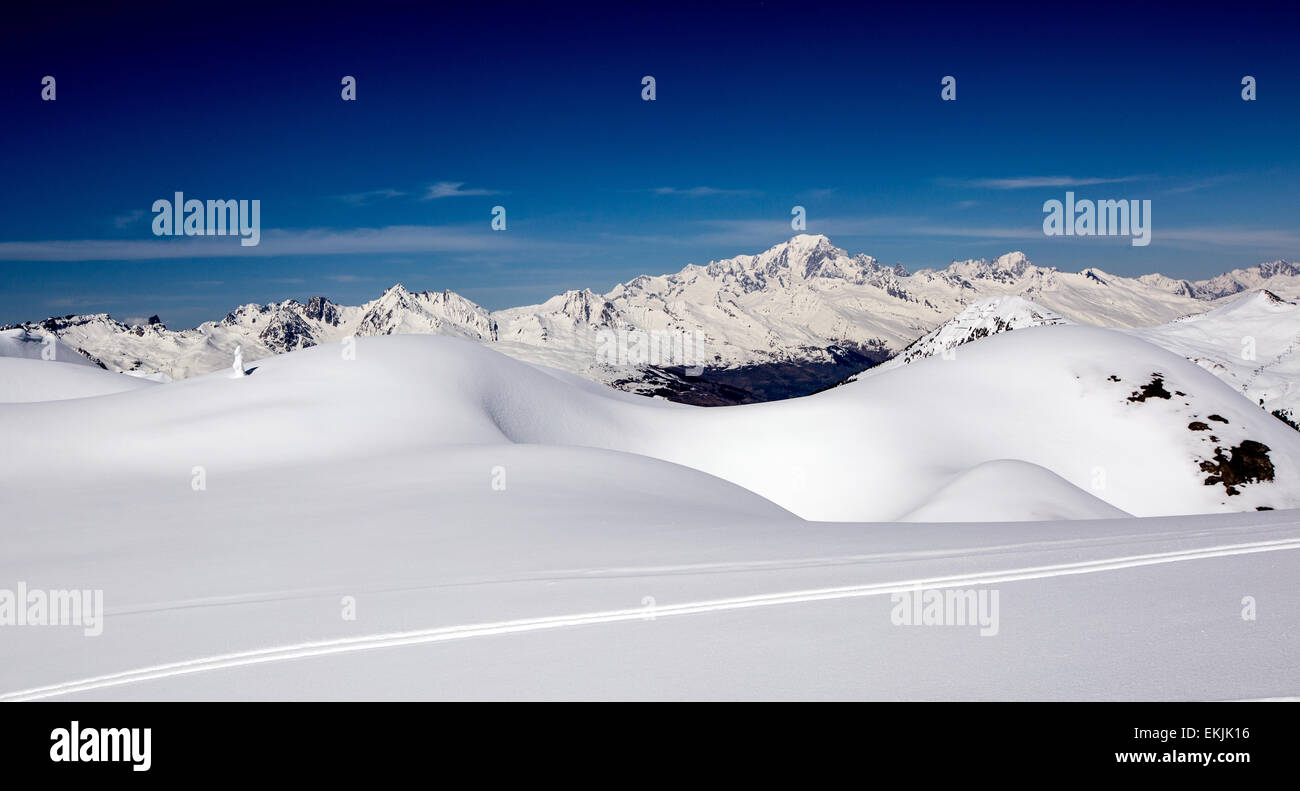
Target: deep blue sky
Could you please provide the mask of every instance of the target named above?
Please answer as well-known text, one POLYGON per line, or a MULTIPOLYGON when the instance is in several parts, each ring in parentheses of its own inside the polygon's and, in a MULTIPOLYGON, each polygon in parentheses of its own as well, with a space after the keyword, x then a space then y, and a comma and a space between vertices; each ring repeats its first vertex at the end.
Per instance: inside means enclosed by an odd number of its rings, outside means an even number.
POLYGON ((429 4, 410 12, 368 2, 286 11, 265 3, 237 13, 224 5, 33 11, 0 29, 0 323, 103 310, 122 318, 159 314, 174 326, 191 326, 243 303, 324 294, 345 304, 363 302, 398 280, 413 289, 453 289, 491 308, 536 302, 570 287, 604 291, 618 281, 763 248, 788 237, 791 206, 806 206, 809 231, 826 233, 841 247, 914 269, 1020 249, 1041 265, 1198 278, 1276 258, 1300 259, 1300 24, 1286 5, 1169 11, 1092 3, 997 9, 883 8, 864 3, 702 2, 692 5, 429 4), (151 235, 149 206, 179 189, 189 197, 261 199, 262 246, 243 249, 234 238, 203 249, 151 235), (1079 197, 1151 199, 1154 242, 1142 249, 1122 239, 1048 238, 1041 233, 1043 200, 1063 197, 1068 182, 1079 197), (1240 80, 1246 73, 1258 78, 1258 101, 1242 102, 1240 80), (941 77, 958 77, 958 101, 939 101, 941 77), (344 74, 358 79, 358 102, 339 99, 344 74), (509 230, 490 230, 490 209, 506 206, 509 230), (656 76, 658 101, 642 102, 640 79, 656 76), (57 101, 40 101, 40 80, 57 77, 57 101))

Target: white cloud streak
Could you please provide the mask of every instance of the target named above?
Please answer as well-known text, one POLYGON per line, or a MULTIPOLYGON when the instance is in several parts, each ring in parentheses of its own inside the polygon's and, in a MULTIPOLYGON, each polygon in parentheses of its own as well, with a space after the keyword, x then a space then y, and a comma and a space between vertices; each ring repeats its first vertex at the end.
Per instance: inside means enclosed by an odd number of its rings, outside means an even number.
POLYGON ((575 245, 524 238, 513 232, 493 232, 486 222, 475 226, 393 226, 339 231, 326 229, 298 230, 271 229, 263 232, 260 245, 250 247, 240 246, 238 237, 226 236, 162 237, 128 240, 68 240, 0 242, 0 261, 102 261, 163 260, 218 258, 265 258, 282 256, 501 251, 531 252, 570 248, 575 245))
POLYGON ((478 196, 484 196, 500 194, 498 191, 485 189, 463 189, 465 182, 458 182, 442 181, 429 186, 422 200, 430 200, 453 197, 478 196))
POLYGON ((399 190, 387 188, 337 196, 341 201, 357 206, 362 206, 399 197, 406 196, 405 192, 399 190))
POLYGON ((1050 187, 1055 188, 1121 183, 1137 181, 1147 177, 1138 175, 1110 178, 1081 178, 1066 176, 1035 176, 962 180, 958 179, 941 179, 940 182, 952 186, 1002 190, 1009 190, 1050 187))
POLYGON ((699 186, 690 188, 660 187, 650 190, 656 195, 675 195, 693 197, 699 197, 729 195, 747 195, 758 194, 757 191, 741 189, 727 189, 704 186, 699 186))

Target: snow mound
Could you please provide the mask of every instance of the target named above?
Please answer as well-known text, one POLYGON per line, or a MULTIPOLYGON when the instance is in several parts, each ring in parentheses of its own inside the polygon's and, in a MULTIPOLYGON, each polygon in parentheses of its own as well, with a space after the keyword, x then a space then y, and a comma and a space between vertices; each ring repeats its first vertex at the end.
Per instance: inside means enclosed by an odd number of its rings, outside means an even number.
POLYGON ((45 360, 20 357, 0 357, 0 403, 9 404, 86 398, 147 388, 156 383, 147 380, 103 370, 92 364, 59 365, 45 360))
MULTIPOLYGON (((1261 410, 1212 375, 1177 355, 1121 332, 1078 326, 1042 326, 992 336, 966 345, 956 359, 931 358, 810 397, 737 407, 694 408, 633 396, 509 358, 473 342, 436 336, 402 335, 358 339, 353 351, 334 343, 261 360, 238 380, 219 372, 116 398, 0 409, 0 427, 15 456, 59 468, 68 476, 104 476, 124 455, 137 460, 131 474, 187 481, 195 464, 214 477, 225 471, 280 477, 290 470, 339 458, 358 468, 383 468, 396 455, 429 452, 454 457, 467 447, 525 444, 598 448, 666 461, 735 484, 806 519, 883 521, 914 513, 961 472, 1004 458, 1040 466, 1123 511, 1142 516, 1300 507, 1300 434, 1261 410)), ((459 498, 458 486, 432 479, 427 484, 430 498, 459 498)), ((556 478, 583 479, 585 472, 556 468, 556 478)), ((651 477, 627 486, 655 486, 651 477)))
POLYGON ((964 472, 933 494, 925 504, 902 516, 900 522, 944 522, 961 521, 984 522, 1031 521, 1120 518, 1130 515, 1072 484, 1060 476, 1040 466, 1022 461, 1004 459, 986 462, 964 472))
POLYGON ((33 359, 37 360, 61 362, 99 368, 95 363, 52 334, 36 332, 23 328, 17 328, 0 331, 0 357, 33 359))

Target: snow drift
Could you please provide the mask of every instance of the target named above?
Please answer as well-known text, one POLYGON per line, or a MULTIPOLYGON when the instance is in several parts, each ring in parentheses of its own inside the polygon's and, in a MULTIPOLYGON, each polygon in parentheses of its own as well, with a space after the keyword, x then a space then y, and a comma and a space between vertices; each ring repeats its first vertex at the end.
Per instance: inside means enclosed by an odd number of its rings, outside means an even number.
MULTIPOLYGON (((1125 333, 1078 326, 1043 326, 998 335, 962 346, 952 359, 930 358, 807 398, 738 407, 691 408, 613 391, 571 375, 519 362, 471 342, 433 336, 359 338, 353 360, 335 343, 260 361, 240 380, 219 373, 106 398, 9 406, 0 411, 0 427, 15 455, 73 476, 94 476, 126 457, 138 475, 186 479, 195 465, 214 477, 224 470, 257 471, 270 476, 324 459, 349 459, 354 465, 381 464, 397 454, 435 450, 451 457, 465 446, 521 443, 606 449, 666 461, 734 484, 810 520, 893 520, 912 514, 934 498, 977 497, 980 486, 950 487, 955 478, 990 462, 1013 459, 1042 468, 1118 510, 1140 516, 1300 507, 1300 435, 1190 361, 1125 333)), ((1018 519, 1043 513, 1041 503, 1029 503, 1018 519)), ((430 480, 429 492, 453 496, 438 480, 430 480)), ((1000 485, 1007 490, 1024 488, 1012 478, 1000 485)), ((997 518, 1018 518, 1004 507, 997 518)))

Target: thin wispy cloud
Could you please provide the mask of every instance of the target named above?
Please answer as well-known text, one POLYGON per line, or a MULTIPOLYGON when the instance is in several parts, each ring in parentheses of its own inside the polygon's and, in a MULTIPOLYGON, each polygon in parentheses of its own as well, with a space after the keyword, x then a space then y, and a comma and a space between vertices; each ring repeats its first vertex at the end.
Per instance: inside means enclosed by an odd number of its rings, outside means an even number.
MULTIPOLYGON (((1290 255, 1300 254, 1300 231, 1291 230, 1229 226, 1221 227, 1165 228, 1156 223, 1152 230, 1152 244, 1171 243, 1190 247, 1205 246, 1286 252, 1290 255)), ((1042 239, 1058 242, 1064 237, 1046 237, 1039 225, 1024 228, 917 223, 900 225, 895 230, 898 235, 908 235, 979 239, 1033 240, 1042 239)), ((1126 242, 1126 237, 1092 236, 1073 237, 1074 240, 1094 240, 1100 242, 1126 242)))
POLYGON ((0 243, 0 261, 103 261, 170 260, 193 258, 262 258, 283 256, 409 253, 526 251, 532 254, 542 251, 572 251, 580 245, 529 238, 516 233, 493 232, 485 224, 440 226, 394 226, 345 230, 318 229, 306 230, 271 229, 263 232, 260 245, 245 247, 232 237, 162 237, 128 240, 61 240, 0 243))
POLYGON ((125 213, 114 217, 112 221, 114 226, 119 229, 124 229, 140 221, 146 216, 146 212, 142 209, 135 209, 125 213))
POLYGON ((104 304, 102 300, 76 297, 61 297, 47 300, 43 303, 48 307, 61 308, 81 308, 100 305, 104 304))
MULTIPOLYGON (((1019 240, 1042 238, 1041 226, 1037 224, 1020 227, 1001 227, 970 225, 950 225, 929 218, 910 216, 838 217, 810 217, 804 233, 826 235, 834 241, 841 238, 862 237, 894 238, 903 237, 934 237, 1019 240)), ((774 218, 720 219, 701 220, 690 224, 690 231, 683 233, 618 237, 622 242, 671 244, 688 246, 701 244, 734 246, 740 251, 788 238, 800 232, 792 229, 788 219, 774 218)))
POLYGON ((1035 188, 1062 188, 1132 182, 1148 177, 1140 175, 1117 177, 1097 177, 1083 178, 1068 176, 1034 176, 974 179, 938 179, 939 183, 950 186, 1002 190, 1011 190, 1035 188))
POLYGON ((478 196, 483 196, 501 194, 499 191, 479 188, 463 189, 465 182, 458 182, 442 181, 429 186, 422 200, 429 200, 453 197, 478 196))
POLYGON ((1198 227, 1192 228, 1161 229, 1157 224, 1152 233, 1153 243, 1163 241, 1185 242, 1201 245, 1218 245, 1230 247, 1259 248, 1290 250, 1290 255, 1300 257, 1300 231, 1275 229, 1249 228, 1234 226, 1215 228, 1198 227))
POLYGON ((1165 194, 1180 194, 1212 188, 1221 184, 1233 181, 1240 177, 1238 174, 1227 174, 1207 178, 1175 186, 1164 191, 1165 194))
POLYGON ((1012 227, 977 226, 968 225, 926 224, 922 223, 898 228, 894 235, 905 236, 947 237, 961 239, 992 239, 1023 240, 1045 238, 1040 226, 1022 228, 1012 227))
MULTIPOLYGON (((947 222, 939 218, 920 216, 878 216, 868 217, 837 216, 833 217, 809 216, 805 233, 826 235, 834 242, 844 239, 864 239, 935 238, 957 243, 964 241, 998 241, 1019 242, 1043 240, 1058 244, 1061 238, 1044 236, 1038 215, 1023 225, 990 224, 982 225, 968 221, 947 222)), ((703 245, 728 246, 739 252, 752 251, 788 238, 800 232, 792 229, 789 221, 780 217, 734 219, 714 218, 690 222, 682 229, 671 233, 634 235, 606 234, 614 243, 659 244, 687 247, 703 245)), ((1285 257, 1300 257, 1300 230, 1253 228, 1237 226, 1182 228, 1165 228, 1157 223, 1152 232, 1153 244, 1163 243, 1191 248, 1207 246, 1254 250, 1285 257)), ((1127 243, 1127 237, 1072 237, 1100 243, 1127 243)))
POLYGON ((408 194, 400 190, 388 188, 336 196, 338 199, 355 206, 363 206, 404 196, 408 194))
POLYGON ((675 195, 693 197, 698 197, 728 195, 747 195, 758 194, 757 191, 742 189, 726 189, 707 186, 699 186, 688 188, 680 188, 667 186, 652 189, 651 192, 658 195, 675 195))

